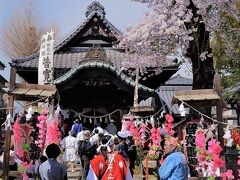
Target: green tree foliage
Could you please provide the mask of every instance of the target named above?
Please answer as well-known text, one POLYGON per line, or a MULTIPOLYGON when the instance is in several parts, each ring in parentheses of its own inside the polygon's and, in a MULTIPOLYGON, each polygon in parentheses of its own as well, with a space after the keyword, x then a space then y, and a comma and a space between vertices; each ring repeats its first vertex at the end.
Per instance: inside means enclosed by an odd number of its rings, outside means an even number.
MULTIPOLYGON (((225 89, 226 88, 236 85, 239 81, 240 83, 240 22, 234 17, 225 12, 221 14, 221 31, 216 32, 213 39, 212 44, 215 63, 216 70, 222 75, 222 83, 225 89)), ((240 2, 239 0, 238 6, 239 14, 240 12, 240 2)))

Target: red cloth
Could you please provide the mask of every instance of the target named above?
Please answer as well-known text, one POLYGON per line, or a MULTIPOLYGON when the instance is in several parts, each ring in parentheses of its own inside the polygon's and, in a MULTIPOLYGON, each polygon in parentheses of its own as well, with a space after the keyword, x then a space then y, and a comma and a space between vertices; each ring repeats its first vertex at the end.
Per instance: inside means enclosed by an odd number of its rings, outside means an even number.
POLYGON ((109 158, 109 162, 108 167, 105 173, 102 178, 102 180, 108 180, 112 179, 117 180, 125 180, 128 172, 127 162, 126 161, 123 157, 123 156, 117 153, 111 154, 111 157, 109 158))
POLYGON ((90 161, 91 166, 95 174, 98 179, 102 179, 101 178, 105 172, 107 168, 107 164, 105 159, 103 155, 100 154, 90 161))

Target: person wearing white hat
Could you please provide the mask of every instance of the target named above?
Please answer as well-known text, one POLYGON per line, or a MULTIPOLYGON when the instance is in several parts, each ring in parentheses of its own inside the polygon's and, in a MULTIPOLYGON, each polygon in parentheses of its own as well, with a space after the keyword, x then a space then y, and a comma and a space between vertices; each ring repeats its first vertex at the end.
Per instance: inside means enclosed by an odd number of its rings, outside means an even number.
POLYGON ((117 129, 116 125, 114 123, 116 122, 112 119, 110 119, 110 124, 104 129, 108 132, 110 133, 108 134, 116 135, 117 129))
POLYGON ((127 133, 124 131, 119 131, 118 133, 117 131, 118 141, 119 139, 119 144, 117 145, 120 153, 124 156, 124 158, 128 159, 128 146, 126 142, 126 138, 128 137, 128 133, 127 133))

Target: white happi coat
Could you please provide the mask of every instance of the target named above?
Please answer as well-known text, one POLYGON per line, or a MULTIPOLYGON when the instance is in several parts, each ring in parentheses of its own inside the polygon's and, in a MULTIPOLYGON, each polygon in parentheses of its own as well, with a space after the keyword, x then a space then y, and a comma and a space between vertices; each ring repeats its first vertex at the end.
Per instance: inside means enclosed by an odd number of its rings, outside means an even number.
POLYGON ((71 135, 68 135, 68 136, 64 138, 61 142, 61 146, 65 149, 64 154, 63 161, 66 162, 75 162, 77 159, 76 151, 77 147, 77 142, 76 138, 71 135))

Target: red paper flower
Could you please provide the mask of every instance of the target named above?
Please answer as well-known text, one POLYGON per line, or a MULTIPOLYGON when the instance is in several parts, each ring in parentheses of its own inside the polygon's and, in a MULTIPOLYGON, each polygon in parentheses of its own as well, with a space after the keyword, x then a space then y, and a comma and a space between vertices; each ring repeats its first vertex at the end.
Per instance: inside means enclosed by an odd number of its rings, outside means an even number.
POLYGON ((240 138, 239 131, 237 130, 233 130, 231 134, 232 136, 233 141, 236 145, 240 145, 240 138))

